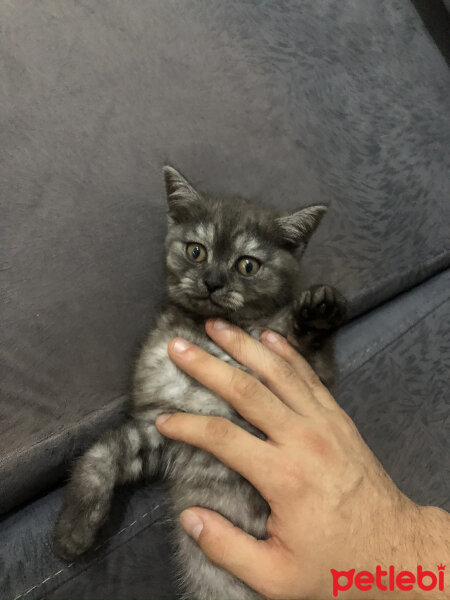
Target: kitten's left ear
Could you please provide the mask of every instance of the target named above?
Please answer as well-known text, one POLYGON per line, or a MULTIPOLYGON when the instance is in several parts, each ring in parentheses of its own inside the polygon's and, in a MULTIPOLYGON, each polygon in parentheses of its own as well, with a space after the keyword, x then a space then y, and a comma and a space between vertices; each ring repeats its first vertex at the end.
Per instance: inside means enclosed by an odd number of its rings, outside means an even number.
POLYGON ((325 205, 314 205, 288 215, 276 218, 276 222, 280 235, 287 244, 294 247, 298 247, 302 245, 306 245, 309 239, 319 224, 327 209, 325 205))
POLYGON ((166 165, 163 170, 165 181, 167 200, 169 208, 169 214, 175 222, 181 222, 195 218, 198 212, 203 206, 203 202, 201 196, 193 187, 177 170, 170 166, 166 165))

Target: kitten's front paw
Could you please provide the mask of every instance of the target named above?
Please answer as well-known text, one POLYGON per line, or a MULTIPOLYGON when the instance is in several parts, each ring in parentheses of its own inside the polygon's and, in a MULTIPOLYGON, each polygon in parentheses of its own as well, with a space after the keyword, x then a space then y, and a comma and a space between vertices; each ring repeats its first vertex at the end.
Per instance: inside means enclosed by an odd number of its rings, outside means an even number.
POLYGON ((346 301, 339 291, 332 286, 322 285, 315 285, 302 293, 296 307, 296 318, 299 326, 308 328, 325 330, 336 327, 343 322, 346 312, 346 301))
POLYGON ((53 534, 53 548, 56 555, 65 560, 72 560, 78 557, 84 553, 93 545, 97 531, 97 524, 93 523, 87 514, 72 509, 68 506, 64 506, 59 516, 53 534))

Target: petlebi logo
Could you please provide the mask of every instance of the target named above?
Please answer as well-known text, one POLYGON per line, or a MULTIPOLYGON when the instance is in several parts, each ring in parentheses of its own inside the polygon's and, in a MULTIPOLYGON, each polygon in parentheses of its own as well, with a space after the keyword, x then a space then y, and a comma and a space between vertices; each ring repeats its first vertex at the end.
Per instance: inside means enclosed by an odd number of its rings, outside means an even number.
POLYGON ((391 592, 397 590, 406 591, 410 591, 416 588, 425 591, 430 591, 436 589, 443 591, 446 565, 440 563, 437 567, 437 572, 423 569, 422 565, 418 565, 415 572, 405 570, 397 572, 394 566, 389 566, 387 570, 383 570, 378 564, 374 573, 367 571, 362 571, 356 572, 355 568, 347 571, 338 571, 334 569, 330 570, 332 576, 333 590, 333 596, 338 598, 339 592, 350 590, 353 586, 362 591, 369 591, 376 588, 381 591, 391 592))

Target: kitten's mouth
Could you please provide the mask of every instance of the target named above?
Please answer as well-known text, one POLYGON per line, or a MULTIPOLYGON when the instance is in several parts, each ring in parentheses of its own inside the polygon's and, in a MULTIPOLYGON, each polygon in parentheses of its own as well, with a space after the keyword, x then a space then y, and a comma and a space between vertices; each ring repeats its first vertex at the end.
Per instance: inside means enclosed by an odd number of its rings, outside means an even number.
POLYGON ((207 296, 192 296, 193 299, 198 300, 204 301, 208 301, 214 305, 220 308, 224 309, 228 308, 228 307, 214 300, 210 295, 205 295, 207 296))

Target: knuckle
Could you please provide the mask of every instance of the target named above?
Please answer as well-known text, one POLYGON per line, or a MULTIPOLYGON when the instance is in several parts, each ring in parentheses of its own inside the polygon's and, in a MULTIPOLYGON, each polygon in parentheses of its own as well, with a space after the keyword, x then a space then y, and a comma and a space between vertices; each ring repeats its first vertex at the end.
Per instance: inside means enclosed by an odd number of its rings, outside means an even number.
POLYGON ((297 374, 293 367, 289 363, 282 359, 278 359, 275 366, 273 370, 273 377, 284 382, 290 382, 296 378, 297 374))
POLYGON ((245 334, 241 331, 235 327, 231 342, 232 352, 234 355, 239 356, 245 355, 246 351, 246 346, 247 338, 245 334))
POLYGON ((210 540, 210 545, 209 543, 210 550, 208 553, 208 557, 211 562, 215 565, 221 567, 228 564, 228 560, 231 552, 230 549, 230 544, 223 538, 220 539, 214 536, 214 540, 210 540))
POLYGON ((232 424, 226 418, 222 417, 211 417, 206 424, 205 433, 206 439, 215 443, 224 441, 232 437, 232 424))
POLYGON ((231 391, 234 396, 246 398, 254 396, 260 392, 260 385, 258 381, 253 377, 241 371, 237 370, 232 376, 231 383, 231 391))
POLYGON ((332 454, 332 448, 328 440, 324 436, 323 434, 319 432, 311 429, 305 431, 303 435, 304 441, 310 451, 316 455, 325 458, 332 454))
POLYGON ((348 414, 341 408, 341 411, 335 419, 339 419, 339 423, 343 431, 349 436, 353 435, 358 432, 357 428, 354 422, 348 414))
POLYGON ((315 371, 311 368, 309 368, 306 377, 306 381, 309 386, 314 389, 314 388, 318 388, 322 386, 322 383, 319 377, 315 371))

